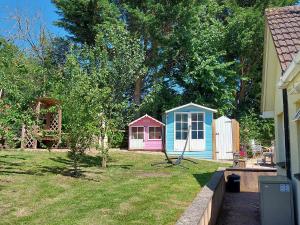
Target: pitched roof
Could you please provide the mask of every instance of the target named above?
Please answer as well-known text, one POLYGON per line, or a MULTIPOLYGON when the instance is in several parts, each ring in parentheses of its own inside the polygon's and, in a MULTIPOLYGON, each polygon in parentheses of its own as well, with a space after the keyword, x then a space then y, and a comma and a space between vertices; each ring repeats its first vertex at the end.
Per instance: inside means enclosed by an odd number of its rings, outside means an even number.
POLYGON ((133 124, 146 117, 164 126, 165 126, 165 124, 156 119, 152 117, 147 114, 145 114, 145 115, 129 123, 128 126, 129 126, 133 124))
POLYGON ((273 39, 282 70, 285 71, 295 56, 300 50, 300 6, 286 6, 288 7, 274 8, 266 9, 265 13, 267 22, 273 39))
POLYGON ((210 111, 215 112, 217 112, 217 110, 210 108, 200 105, 196 104, 191 102, 191 103, 186 104, 172 109, 166 111, 165 113, 169 113, 169 112, 177 110, 188 106, 192 106, 196 107, 210 111))

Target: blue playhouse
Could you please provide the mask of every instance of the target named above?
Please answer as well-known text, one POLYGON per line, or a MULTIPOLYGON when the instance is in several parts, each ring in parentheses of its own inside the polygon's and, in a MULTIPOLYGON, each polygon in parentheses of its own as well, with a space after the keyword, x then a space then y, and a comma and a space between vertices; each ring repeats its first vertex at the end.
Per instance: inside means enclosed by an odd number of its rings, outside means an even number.
POLYGON ((190 103, 185 105, 174 108, 166 111, 163 117, 163 121, 166 125, 165 138, 165 149, 168 155, 180 155, 185 148, 185 156, 190 157, 206 159, 213 159, 213 133, 212 129, 213 119, 213 113, 217 112, 217 110, 206 107, 194 103, 190 103))

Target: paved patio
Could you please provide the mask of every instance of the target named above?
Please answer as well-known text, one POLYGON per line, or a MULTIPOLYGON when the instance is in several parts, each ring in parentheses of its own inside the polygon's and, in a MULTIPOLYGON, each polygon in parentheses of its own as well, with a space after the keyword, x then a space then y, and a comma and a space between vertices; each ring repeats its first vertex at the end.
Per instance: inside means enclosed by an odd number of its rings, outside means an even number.
POLYGON ((226 192, 224 197, 224 201, 218 220, 217 225, 260 225, 259 201, 259 193, 255 192, 230 193, 226 192))

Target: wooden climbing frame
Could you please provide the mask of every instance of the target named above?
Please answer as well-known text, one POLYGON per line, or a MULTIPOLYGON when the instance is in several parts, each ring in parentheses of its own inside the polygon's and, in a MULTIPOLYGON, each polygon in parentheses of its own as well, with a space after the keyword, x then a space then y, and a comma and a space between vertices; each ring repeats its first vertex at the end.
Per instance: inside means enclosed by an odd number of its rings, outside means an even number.
POLYGON ((62 115, 62 111, 58 100, 51 98, 38 98, 34 106, 34 109, 36 113, 36 125, 29 127, 23 124, 22 131, 22 137, 21 148, 29 148, 36 149, 38 146, 38 142, 42 143, 43 142, 51 142, 53 147, 57 147, 61 140, 62 115))

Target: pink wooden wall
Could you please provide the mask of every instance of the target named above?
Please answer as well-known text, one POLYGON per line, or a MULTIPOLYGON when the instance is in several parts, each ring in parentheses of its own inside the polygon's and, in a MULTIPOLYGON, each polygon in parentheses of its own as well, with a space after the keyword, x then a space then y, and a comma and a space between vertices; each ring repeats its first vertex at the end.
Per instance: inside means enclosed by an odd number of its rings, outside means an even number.
POLYGON ((136 127, 136 126, 140 127, 144 127, 144 149, 142 150, 157 151, 162 151, 163 149, 163 144, 164 126, 160 123, 150 118, 152 117, 145 117, 137 121, 130 125, 129 126, 129 149, 132 149, 130 148, 131 134, 131 127, 136 127), (162 140, 149 140, 149 127, 161 127, 162 131, 162 140))

